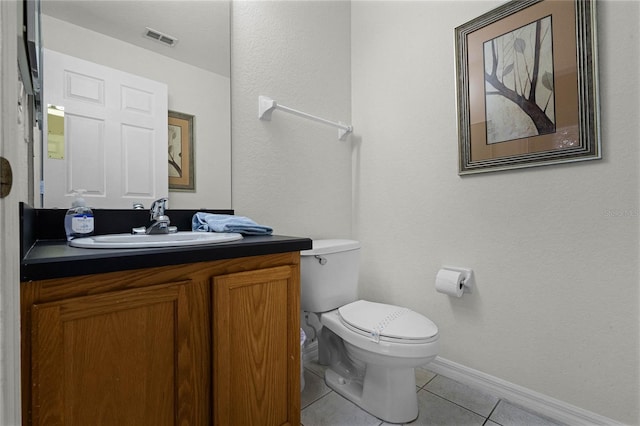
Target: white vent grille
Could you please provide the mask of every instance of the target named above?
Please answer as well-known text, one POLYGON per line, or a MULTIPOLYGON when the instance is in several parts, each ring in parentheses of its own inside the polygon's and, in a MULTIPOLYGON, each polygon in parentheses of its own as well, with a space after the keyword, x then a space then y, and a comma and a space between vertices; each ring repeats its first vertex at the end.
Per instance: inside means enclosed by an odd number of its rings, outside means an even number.
POLYGON ((145 36, 149 38, 164 44, 168 46, 173 47, 177 43, 178 39, 174 37, 153 29, 146 27, 145 36))

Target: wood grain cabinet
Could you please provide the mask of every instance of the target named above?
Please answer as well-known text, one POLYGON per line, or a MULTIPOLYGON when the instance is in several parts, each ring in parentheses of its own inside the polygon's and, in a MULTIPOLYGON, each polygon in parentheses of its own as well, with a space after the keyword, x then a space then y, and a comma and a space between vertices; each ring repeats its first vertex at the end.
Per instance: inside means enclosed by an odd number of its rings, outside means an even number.
POLYGON ((299 253, 289 253, 22 283, 21 287, 22 329, 23 425, 136 425, 300 425, 299 342, 299 253))

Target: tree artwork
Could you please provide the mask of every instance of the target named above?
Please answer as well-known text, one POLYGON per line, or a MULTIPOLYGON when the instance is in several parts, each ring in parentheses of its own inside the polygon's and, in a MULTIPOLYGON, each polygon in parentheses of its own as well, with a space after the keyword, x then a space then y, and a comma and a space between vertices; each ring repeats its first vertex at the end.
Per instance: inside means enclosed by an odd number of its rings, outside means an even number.
POLYGON ((556 129, 554 86, 552 31, 551 17, 548 16, 493 39, 484 43, 485 108, 487 128, 487 143, 491 144, 534 136, 555 133, 556 129))
POLYGON ((170 177, 182 177, 182 136, 181 127, 173 125, 168 125, 168 157, 169 167, 168 172, 170 177))

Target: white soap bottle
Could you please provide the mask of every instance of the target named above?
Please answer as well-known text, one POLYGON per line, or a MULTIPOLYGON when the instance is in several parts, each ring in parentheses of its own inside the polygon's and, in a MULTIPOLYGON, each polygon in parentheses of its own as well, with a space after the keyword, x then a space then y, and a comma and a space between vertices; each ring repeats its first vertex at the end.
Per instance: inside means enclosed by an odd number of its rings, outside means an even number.
POLYGON ((94 218, 92 210, 87 206, 82 194, 85 190, 77 190, 73 193, 77 196, 72 203, 72 207, 66 213, 64 222, 67 239, 68 242, 75 238, 87 237, 93 235, 94 229, 94 218))

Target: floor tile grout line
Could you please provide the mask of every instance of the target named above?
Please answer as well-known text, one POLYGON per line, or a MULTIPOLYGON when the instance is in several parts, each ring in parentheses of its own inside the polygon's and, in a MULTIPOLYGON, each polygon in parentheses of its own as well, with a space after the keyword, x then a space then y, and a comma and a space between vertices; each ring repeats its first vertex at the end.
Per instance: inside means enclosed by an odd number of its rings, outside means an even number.
MULTIPOLYGON (((320 395, 315 399, 307 404, 305 407, 301 407, 301 411, 309 407, 323 398, 334 391, 331 388, 327 387, 327 392, 323 393, 325 394, 320 395)), ((324 382, 324 377, 320 376, 319 375, 314 373, 312 370, 305 367, 305 370, 307 370, 315 376, 324 382)))
MULTIPOLYGON (((436 375, 420 388, 430 393, 440 397, 448 401, 465 409, 483 417, 487 420, 489 420, 491 416, 496 409, 499 404, 503 399, 497 398, 497 401, 486 418, 483 414, 482 414, 462 405, 450 400, 442 395, 437 394, 437 393, 426 388, 426 386, 434 380, 439 375, 436 375)), ((451 380, 444 376, 441 376, 446 379, 451 380)), ((491 420, 495 423, 500 424, 493 420, 491 420)), ((488 394, 494 397, 494 395, 488 394)))
MULTIPOLYGON (((503 426, 503 425, 494 419, 491 418, 501 403, 509 404, 507 401, 501 398, 496 398, 497 400, 488 415, 486 416, 475 411, 474 410, 449 399, 448 398, 426 388, 431 382, 437 378, 438 374, 430 372, 435 375, 428 380, 421 386, 416 386, 418 394, 422 390, 423 390, 434 396, 450 403, 483 419, 482 425, 487 426, 489 421, 496 425, 503 426)), ((330 388, 325 394, 321 395, 300 409, 303 411, 309 409, 321 400, 331 394, 336 392, 330 388)), ((313 369, 305 367, 303 368, 309 371, 312 375, 322 380, 325 378, 313 369)), ((372 415, 365 410, 364 410, 352 401, 336 393, 362 411, 370 415, 372 415)), ((524 407, 517 407, 535 416, 539 416, 541 415, 524 407)), ((382 426, 385 422, 383 421, 377 425, 382 426)), ((302 422, 300 426, 304 426, 302 422)))
POLYGON ((324 394, 320 396, 308 404, 303 408, 301 408, 301 412, 309 408, 313 405, 321 400, 330 394, 335 392, 333 390, 329 390, 329 392, 327 392, 324 394))
POLYGON ((321 378, 324 379, 324 374, 320 374, 314 370, 310 368, 306 367, 303 368, 316 376, 321 378))
MULTIPOLYGON (((488 421, 490 416, 497 407, 500 401, 499 399, 492 409, 488 417, 485 416, 469 408, 450 400, 443 396, 429 390, 425 387, 434 380, 438 376, 436 373, 432 378, 427 381, 422 387, 417 387, 418 389, 416 392, 423 390, 433 395, 457 406, 476 415, 477 415, 484 419, 483 425, 488 421)), ((310 407, 317 402, 324 398, 328 395, 334 392, 331 388, 328 392, 320 396, 302 408, 302 410, 306 409, 310 407)), ((324 379, 323 377, 318 374, 313 370, 306 367, 304 368, 319 378, 324 379)), ((381 422, 379 426, 383 424, 385 422, 381 422)))
POLYGON ((488 421, 492 421, 492 422, 501 426, 502 426, 501 424, 494 420, 491 420, 491 417, 495 411, 502 400, 503 399, 498 399, 498 400, 487 417, 483 425, 484 426, 488 421))
POLYGON ((458 403, 454 401, 452 401, 443 396, 431 391, 427 389, 422 389, 422 390, 453 404, 465 410, 477 415, 481 417, 486 420, 490 417, 486 417, 482 414, 478 413, 473 410, 458 403))
POLYGON ((423 389, 439 375, 435 374, 434 375, 431 379, 430 379, 423 385, 419 387, 420 390, 423 389))
POLYGON ((315 399, 303 407, 301 407, 301 411, 309 407, 317 402, 326 396, 330 393, 334 391, 331 390, 319 396, 315 399))

